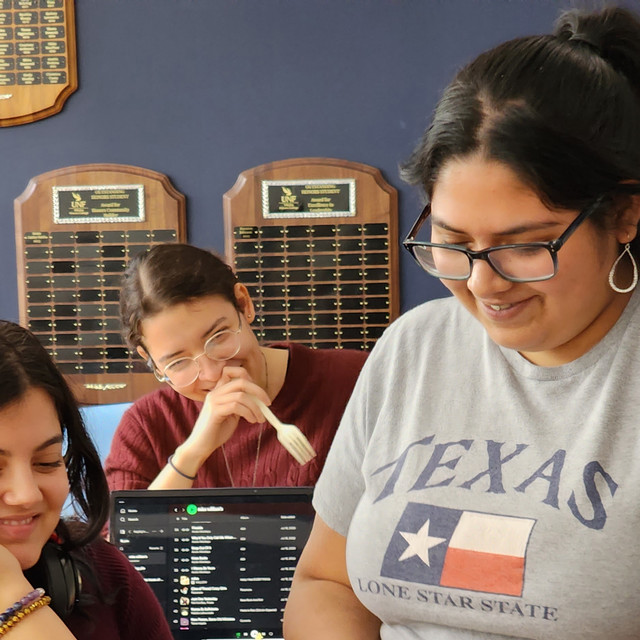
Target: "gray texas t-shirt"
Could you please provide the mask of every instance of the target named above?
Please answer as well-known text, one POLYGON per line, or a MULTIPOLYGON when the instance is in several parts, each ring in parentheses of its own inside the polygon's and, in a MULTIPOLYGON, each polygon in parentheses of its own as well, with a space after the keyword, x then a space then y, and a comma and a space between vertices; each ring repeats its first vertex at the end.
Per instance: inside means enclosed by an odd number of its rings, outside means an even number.
POLYGON ((347 567, 355 594, 383 621, 382 640, 442 640, 510 637, 567 640, 640 638, 638 591, 640 567, 640 294, 636 291, 616 325, 602 341, 579 359, 564 366, 543 368, 492 342, 480 324, 452 298, 429 302, 405 314, 386 331, 369 358, 353 393, 316 490, 314 504, 321 519, 347 538, 347 567))

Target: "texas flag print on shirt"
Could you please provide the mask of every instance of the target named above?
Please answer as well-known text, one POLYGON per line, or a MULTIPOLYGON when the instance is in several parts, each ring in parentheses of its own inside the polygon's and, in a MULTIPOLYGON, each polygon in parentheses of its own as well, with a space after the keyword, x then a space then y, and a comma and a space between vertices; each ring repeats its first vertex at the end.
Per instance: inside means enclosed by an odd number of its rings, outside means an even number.
POLYGON ((419 583, 515 596, 521 596, 524 584, 526 549, 535 521, 532 519, 458 510, 409 502, 396 527, 384 556, 381 572, 382 576, 419 583))

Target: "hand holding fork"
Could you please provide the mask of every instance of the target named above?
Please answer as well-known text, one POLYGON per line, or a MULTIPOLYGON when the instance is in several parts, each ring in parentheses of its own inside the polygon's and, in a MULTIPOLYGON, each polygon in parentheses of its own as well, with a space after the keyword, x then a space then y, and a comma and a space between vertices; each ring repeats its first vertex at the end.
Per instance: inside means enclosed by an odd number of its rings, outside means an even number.
POLYGON ((316 456, 316 453, 306 437, 298 427, 292 424, 282 423, 264 403, 258 397, 251 396, 256 403, 265 417, 276 430, 278 439, 283 446, 295 459, 300 465, 304 465, 316 456))

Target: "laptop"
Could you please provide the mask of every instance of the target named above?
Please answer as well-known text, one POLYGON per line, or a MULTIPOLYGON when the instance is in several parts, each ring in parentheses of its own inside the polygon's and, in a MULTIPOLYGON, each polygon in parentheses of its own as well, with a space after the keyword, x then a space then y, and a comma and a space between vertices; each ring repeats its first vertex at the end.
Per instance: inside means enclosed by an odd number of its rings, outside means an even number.
POLYGON ((282 617, 296 564, 310 532, 314 513, 311 502, 313 488, 309 487, 286 487, 282 488, 227 488, 164 490, 130 490, 113 492, 109 538, 129 559, 153 589, 164 610, 175 640, 282 640, 282 617))

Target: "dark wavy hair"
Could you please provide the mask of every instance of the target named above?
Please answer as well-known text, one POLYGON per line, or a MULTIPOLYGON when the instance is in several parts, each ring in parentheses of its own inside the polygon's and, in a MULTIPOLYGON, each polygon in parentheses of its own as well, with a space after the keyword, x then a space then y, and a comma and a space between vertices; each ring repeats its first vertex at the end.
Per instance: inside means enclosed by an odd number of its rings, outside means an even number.
POLYGON ((234 288, 238 280, 231 268, 219 257, 212 252, 187 244, 173 243, 159 245, 138 254, 131 260, 123 277, 120 298, 120 309, 124 338, 131 348, 143 345, 141 326, 142 321, 171 306, 211 295, 220 295, 238 308, 234 288))
POLYGON ((64 458, 74 507, 83 522, 76 523, 60 521, 57 531, 61 536, 65 548, 70 551, 84 546, 98 537, 107 519, 109 511, 109 490, 99 456, 86 430, 76 401, 67 383, 38 339, 26 329, 10 321, 0 321, 0 409, 19 401, 31 388, 39 388, 49 395, 55 406, 66 445, 64 458))
MULTIPOLYGON (((408 183, 422 185, 429 199, 442 168, 449 160, 479 154, 508 165, 549 207, 579 211, 600 196, 611 195, 592 221, 603 229, 609 227, 613 219, 631 205, 629 192, 636 193, 640 177, 640 20, 633 12, 622 8, 610 7, 596 12, 573 10, 562 13, 552 34, 517 38, 504 43, 482 54, 458 72, 437 104, 431 124, 401 172, 408 183)), ((639 235, 632 244, 635 254, 640 254, 639 235)))

